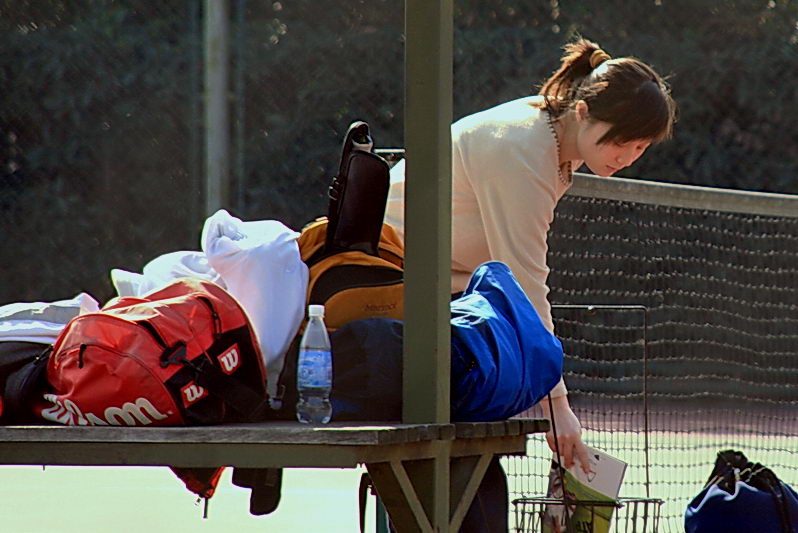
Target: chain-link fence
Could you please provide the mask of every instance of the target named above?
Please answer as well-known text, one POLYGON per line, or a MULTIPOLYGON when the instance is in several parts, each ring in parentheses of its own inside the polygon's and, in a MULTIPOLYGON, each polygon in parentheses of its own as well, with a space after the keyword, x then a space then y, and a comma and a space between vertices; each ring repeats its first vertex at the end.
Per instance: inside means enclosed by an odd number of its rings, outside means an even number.
MULTIPOLYGON (((2 233, 0 302, 59 299, 87 290, 101 301, 112 295, 108 272, 115 267, 137 271, 154 256, 177 249, 196 249, 204 217, 203 64, 204 4, 199 0, 150 3, 140 0, 26 1, 0 1, 0 82, 4 101, 0 107, 0 226, 2 233)), ((455 118, 528 92, 556 67, 560 46, 578 32, 601 43, 612 55, 639 55, 669 78, 682 113, 674 140, 654 148, 624 175, 651 179, 798 193, 795 120, 798 85, 793 82, 798 8, 794 2, 759 1, 531 2, 518 0, 456 1, 455 6, 455 118)), ((230 177, 228 209, 243 218, 275 218, 297 228, 324 210, 325 187, 336 163, 342 133, 353 119, 369 120, 379 147, 402 145, 403 87, 403 1, 292 0, 269 2, 228 0, 230 55, 230 177)))
POLYGON ((110 296, 109 270, 114 267, 137 269, 158 253, 197 246, 198 194, 201 177, 201 24, 199 3, 87 2, 3 2, 0 11, 3 42, 0 49, 3 103, 0 107, 0 130, 2 134, 2 171, 0 175, 0 224, 2 235, 0 301, 51 300, 70 297, 83 290, 102 300, 110 296))
MULTIPOLYGON (((0 303, 57 300, 87 291, 102 303, 113 295, 109 272, 113 267, 138 272, 150 259, 175 250, 197 250, 205 216, 204 79, 205 2, 198 0, 145 1, 141 0, 0 0, 0 274, 0 303)), ((589 0, 458 0, 455 4, 454 118, 530 93, 556 67, 562 45, 578 33, 600 43, 612 56, 634 55, 651 64, 669 80, 681 112, 673 140, 653 148, 622 176, 722 187, 798 194, 798 34, 798 3, 788 0, 589 0)), ((243 219, 277 219, 296 229, 326 209, 326 187, 338 161, 341 138, 351 120, 368 120, 379 148, 403 146, 403 2, 392 0, 229 0, 229 90, 230 130, 228 210, 243 219)), ((554 295, 572 289, 558 286, 555 271, 554 295)))

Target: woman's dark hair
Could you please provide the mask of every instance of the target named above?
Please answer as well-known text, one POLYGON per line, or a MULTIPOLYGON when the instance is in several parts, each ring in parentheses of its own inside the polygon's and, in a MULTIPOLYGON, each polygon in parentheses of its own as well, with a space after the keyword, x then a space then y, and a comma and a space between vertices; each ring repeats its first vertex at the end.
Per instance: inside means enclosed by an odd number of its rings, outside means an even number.
POLYGON ((656 143, 671 137, 673 125, 676 119, 676 105, 664 80, 650 67, 637 59, 628 57, 612 59, 595 43, 582 38, 565 46, 560 68, 543 84, 539 92, 545 99, 540 107, 547 111, 556 119, 581 100, 586 101, 591 119, 610 123, 611 127, 598 142, 603 143, 612 141, 625 142, 641 139, 651 140, 656 143))

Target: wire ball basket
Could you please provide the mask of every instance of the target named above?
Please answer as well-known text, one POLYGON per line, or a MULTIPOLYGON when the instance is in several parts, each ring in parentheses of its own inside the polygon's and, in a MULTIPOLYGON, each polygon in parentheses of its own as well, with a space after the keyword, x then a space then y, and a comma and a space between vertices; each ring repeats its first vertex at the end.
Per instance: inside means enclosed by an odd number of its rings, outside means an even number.
MULTIPOLYGON (((562 490, 566 485, 565 469, 561 467, 555 468, 553 461, 549 477, 548 496, 523 496, 513 500, 516 533, 658 533, 663 500, 650 497, 649 490, 648 397, 647 383, 648 367, 648 308, 641 305, 552 305, 552 309, 556 308, 568 311, 581 311, 593 314, 599 311, 632 312, 640 314, 642 319, 642 370, 643 384, 642 397, 645 486, 646 497, 622 497, 615 499, 592 500, 579 497, 569 490, 562 490)), ((557 440, 557 431, 552 410, 551 420, 556 450, 556 455, 560 455, 557 440)))
POLYGON ((517 533, 658 533, 660 517, 660 508, 664 501, 656 498, 620 498, 616 501, 573 500, 569 499, 567 507, 563 498, 541 497, 524 497, 513 500, 516 529, 517 533), (559 518, 565 513, 565 525, 561 525, 563 521, 559 518), (582 512, 577 513, 577 508, 582 508, 582 512), (578 515, 579 519, 571 520, 578 515))

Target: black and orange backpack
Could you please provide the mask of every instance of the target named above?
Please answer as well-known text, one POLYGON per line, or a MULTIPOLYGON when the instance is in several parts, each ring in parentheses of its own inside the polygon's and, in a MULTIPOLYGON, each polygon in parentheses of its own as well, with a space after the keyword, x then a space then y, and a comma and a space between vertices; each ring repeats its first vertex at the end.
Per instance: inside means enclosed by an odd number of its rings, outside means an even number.
POLYGON ((325 323, 331 332, 350 321, 366 318, 388 318, 401 319, 403 314, 403 242, 394 228, 383 222, 389 186, 389 165, 383 158, 373 152, 373 143, 367 122, 358 121, 351 125, 344 140, 340 167, 329 188, 329 203, 327 216, 311 222, 302 230, 298 243, 302 259, 309 267, 309 280, 306 304, 325 304, 325 323))
MULTIPOLYGON (((321 304, 325 306, 325 324, 331 334, 346 324, 360 319, 377 318, 403 320, 403 242, 394 228, 383 221, 389 186, 389 166, 385 159, 372 152, 373 144, 366 122, 355 122, 350 126, 343 144, 340 169, 330 185, 328 214, 307 224, 301 231, 298 241, 301 257, 309 269, 309 277, 306 304, 321 304)), ((304 322, 286 353, 285 365, 280 376, 279 399, 282 406, 275 415, 279 418, 293 419, 296 400, 296 363, 299 341, 304 328, 304 322)))
POLYGON ((323 218, 311 223, 304 228, 298 240, 302 259, 308 265, 309 273, 307 299, 307 304, 323 304, 325 308, 325 323, 329 331, 334 331, 348 322, 365 318, 388 318, 403 319, 403 244, 394 228, 387 224, 382 225, 375 255, 359 250, 347 250, 325 253, 324 243, 329 226, 329 219, 323 218))

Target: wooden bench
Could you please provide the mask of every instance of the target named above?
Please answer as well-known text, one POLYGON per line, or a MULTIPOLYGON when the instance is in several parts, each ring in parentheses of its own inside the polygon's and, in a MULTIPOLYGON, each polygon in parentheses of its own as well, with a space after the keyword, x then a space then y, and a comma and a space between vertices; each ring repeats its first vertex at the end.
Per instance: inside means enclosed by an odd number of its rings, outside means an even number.
POLYGON ((437 513, 444 509, 449 531, 457 531, 493 454, 524 454, 526 449, 527 434, 546 431, 549 425, 545 420, 513 419, 505 421, 483 423, 360 425, 331 424, 324 426, 309 426, 291 422, 281 422, 200 427, 5 426, 0 428, 0 463, 6 465, 141 466, 213 467, 222 465, 253 468, 279 467, 288 468, 353 468, 364 464, 398 532, 433 532, 437 513), (447 502, 441 502, 429 480, 432 468, 444 474, 438 478, 450 480, 448 490, 436 492, 450 495, 447 502))

